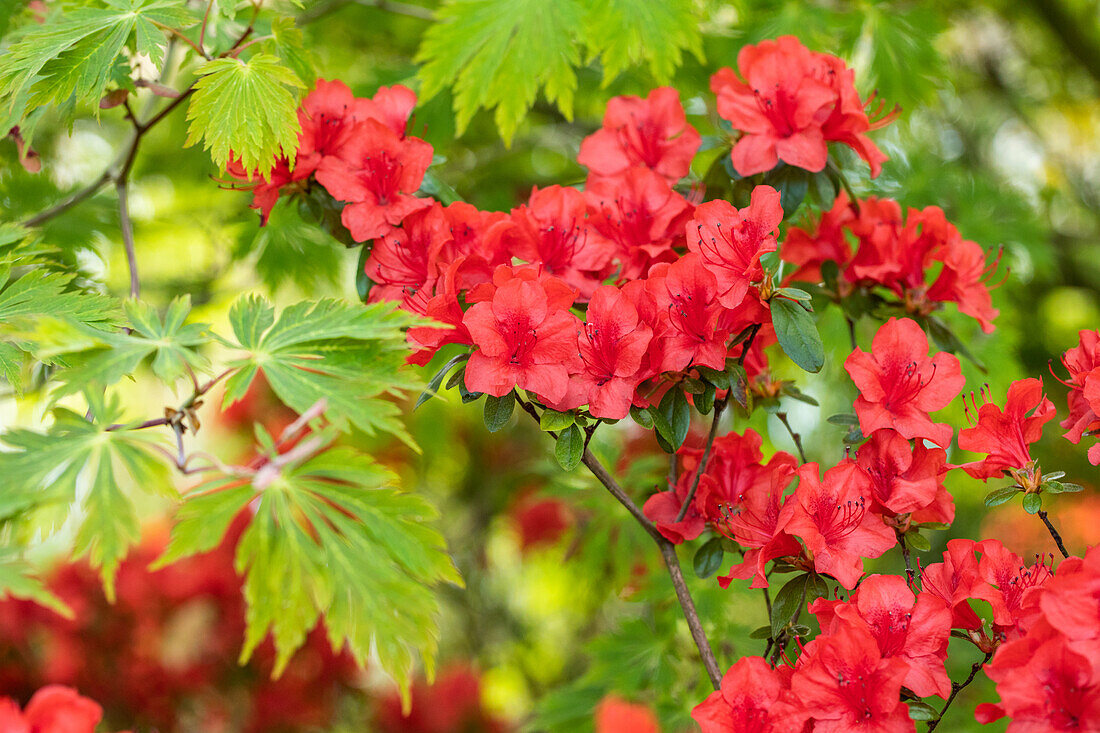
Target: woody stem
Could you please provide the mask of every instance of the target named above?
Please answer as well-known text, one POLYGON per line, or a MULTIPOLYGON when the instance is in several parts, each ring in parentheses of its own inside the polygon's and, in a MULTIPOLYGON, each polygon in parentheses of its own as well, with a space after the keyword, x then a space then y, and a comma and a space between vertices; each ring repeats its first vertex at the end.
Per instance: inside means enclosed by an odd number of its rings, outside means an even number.
POLYGON ((1043 522, 1051 535, 1064 558, 1068 558, 1069 554, 1060 535, 1051 523, 1045 510, 1040 509, 1037 514, 1043 522))
POLYGON ((791 437, 799 454, 802 463, 806 463, 807 461, 801 440, 800 434, 794 431, 791 426, 786 412, 779 412, 775 414, 787 430, 791 437))
MULTIPOLYGON (((683 520, 694 499, 700 480, 707 468, 718 429, 720 418, 725 406, 725 402, 715 402, 713 408, 714 412, 703 455, 700 462, 688 493, 674 521, 679 522, 683 520)), ((672 458, 675 460, 675 453, 672 458)))
POLYGON ((905 565, 907 582, 908 586, 912 589, 914 582, 914 572, 912 568, 910 552, 909 548, 905 540, 905 535, 896 529, 895 530, 902 553, 905 565))
POLYGON ((971 683, 979 671, 992 657, 993 652, 987 652, 982 660, 974 663, 966 680, 961 683, 953 682, 951 693, 937 717, 928 723, 928 731, 930 732, 934 730, 942 720, 946 712, 960 691, 971 683))
MULTIPOLYGON (((586 448, 582 456, 582 462, 613 497, 623 505, 658 545, 675 589, 676 595, 709 678, 715 690, 720 689, 721 673, 685 580, 674 545, 661 534, 643 512, 611 475, 599 460, 586 448)), ((534 406, 516 395, 517 402, 538 424, 539 416, 534 406)), ((555 433, 548 431, 553 438, 555 433)))

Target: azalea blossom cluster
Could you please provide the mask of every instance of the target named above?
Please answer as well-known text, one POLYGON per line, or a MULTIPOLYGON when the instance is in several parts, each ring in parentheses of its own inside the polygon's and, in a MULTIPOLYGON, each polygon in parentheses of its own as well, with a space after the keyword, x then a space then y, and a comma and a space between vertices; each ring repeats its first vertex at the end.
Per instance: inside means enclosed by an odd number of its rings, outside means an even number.
MULTIPOLYGON (((705 731, 913 731, 909 701, 957 692, 945 670, 948 637, 966 638, 991 659, 990 675, 1002 687, 1003 706, 983 709, 983 719, 1009 714, 1015 730, 1046 730, 1062 721, 1088 721, 1096 697, 1068 699, 1098 683, 1087 645, 1100 636, 1091 574, 1100 554, 1066 560, 1056 572, 1046 558, 1029 566, 997 541, 952 540, 939 563, 913 569, 909 549, 929 545, 919 532, 951 524, 956 510, 944 478, 959 469, 976 480, 1009 479, 986 500, 991 506, 1023 493, 1025 510, 1040 517, 1068 557, 1041 507, 1042 495, 1081 489, 1042 472, 1030 450, 1057 412, 1038 378, 1011 384, 1002 406, 986 388, 963 399, 970 425, 958 432, 933 416, 962 395, 965 377, 954 354, 931 351, 925 329, 947 302, 991 333, 995 316, 988 279, 999 263, 962 235, 936 206, 904 213, 897 201, 842 193, 805 227, 785 228, 784 193, 764 180, 780 164, 809 174, 827 172, 831 144, 851 147, 877 175, 885 157, 866 134, 894 118, 857 94, 853 74, 842 61, 786 37, 742 49, 736 70, 722 69, 711 79, 718 114, 731 125, 729 162, 741 177, 754 177, 743 201, 709 200, 691 166, 702 143, 673 88, 610 100, 601 128, 584 139, 577 159, 589 172, 583 188, 547 185, 509 212, 483 211, 462 201, 445 204, 420 195, 433 150, 406 130, 415 96, 402 86, 382 90, 372 99, 356 99, 340 82, 322 82, 303 102, 301 150, 293 166, 283 160, 270 181, 255 183, 254 206, 266 214, 280 194, 322 190, 342 205, 339 216, 351 239, 364 245, 370 301, 391 301, 429 321, 408 330, 412 364, 425 365, 447 344, 462 347, 437 376, 436 388, 452 366, 463 364, 448 386, 462 385, 464 400, 527 393, 523 405, 562 445, 563 423, 578 436, 575 464, 595 428, 587 418, 615 421, 628 416, 671 443, 656 421, 668 395, 689 399, 715 422, 704 447, 668 446, 675 454, 669 481, 638 508, 616 493, 666 551, 713 530, 743 555, 717 582, 768 589, 775 575, 796 572, 805 589, 799 609, 773 622, 765 656, 740 659, 694 715, 705 731), (797 283, 847 308, 856 295, 872 295, 888 316, 865 351, 854 342, 843 366, 858 392, 851 415, 839 416, 855 435, 843 460, 823 466, 781 451, 765 458, 762 436, 750 429, 718 436, 719 407, 734 399, 751 414, 749 391, 771 401, 796 391, 770 374, 767 349, 778 342, 796 363, 786 313, 812 299, 797 283), (905 576, 866 575, 865 563, 897 547, 907 563, 905 576), (1019 675, 1068 680, 1016 700, 1019 675), (1077 603, 1079 627, 1045 618, 1047 605, 1077 603), (815 616, 822 632, 804 644, 803 610, 815 616), (957 466, 947 460, 955 442, 978 457, 957 466), (970 603, 990 603, 993 615, 983 622, 970 603), (1061 586, 1062 571, 1079 582, 1072 595, 1061 586), (779 260, 795 268, 776 283, 779 260)), ((1100 332, 1085 331, 1063 359, 1070 389, 1066 437, 1075 443, 1100 431, 1100 332)), ((638 729, 656 728, 646 712, 609 698, 597 720, 630 719, 638 729)), ((1100 446, 1092 446, 1089 459, 1100 465, 1100 446)))
MULTIPOLYGON (((718 690, 692 712, 705 733, 774 733, 791 730, 845 730, 914 731, 916 726, 903 699, 903 687, 913 697, 950 696, 953 688, 944 666, 952 633, 968 639, 983 653, 997 649, 990 675, 999 681, 997 667, 1011 668, 1014 660, 1028 660, 1013 648, 1030 625, 1038 597, 1056 583, 1046 560, 1029 566, 997 540, 951 540, 941 562, 924 567, 919 589, 911 589, 900 576, 869 575, 846 600, 817 599, 808 605, 822 632, 802 647, 796 661, 776 666, 762 657, 744 657, 729 669, 718 690), (972 601, 986 601, 993 612, 984 622, 973 609, 972 601)), ((1013 725, 1020 730, 1064 730, 1059 727, 1025 727, 1029 724, 1054 726, 1068 688, 1052 689, 1029 679, 1036 691, 1017 698, 1013 725)), ((979 710, 979 720, 995 720, 1000 709, 979 710)), ((1066 715, 1078 715, 1085 707, 1078 698, 1066 715)), ((1093 612, 1092 625, 1091 635, 1100 630, 1093 612)), ((1062 568, 1076 567, 1077 558, 1063 563, 1062 568)), ((1051 668, 1036 670, 1039 680, 1051 668)))
POLYGON ((999 259, 987 264, 985 252, 978 243, 965 239, 938 206, 911 209, 903 216, 901 205, 896 201, 872 196, 856 201, 842 191, 832 208, 814 220, 809 228, 792 228, 782 243, 782 259, 798 267, 787 280, 817 282, 823 280, 823 268, 834 267, 830 280, 838 298, 846 298, 859 288, 869 292, 889 292, 904 311, 915 316, 927 316, 947 301, 956 303, 959 311, 976 319, 986 333, 991 333, 998 311, 992 306, 989 282, 999 263, 999 259), (929 275, 939 266, 935 279, 929 282, 929 275))
MULTIPOLYGON (((266 217, 280 194, 293 194, 317 185, 342 204, 341 220, 352 238, 372 248, 364 264, 372 300, 391 300, 447 326, 412 328, 413 362, 424 364, 445 344, 460 343, 475 349, 464 371, 468 391, 502 396, 518 386, 559 411, 587 405, 592 417, 618 419, 660 397, 670 382, 660 376, 704 368, 724 370, 727 358, 742 358, 736 339, 755 327, 747 368, 755 376, 767 367, 762 349, 775 341, 768 302, 778 294, 760 259, 779 249, 780 193, 770 186, 757 186, 743 209, 722 200, 701 202, 701 188, 688 177, 702 137, 688 121, 676 90, 660 87, 644 98, 628 96, 611 99, 601 128, 583 141, 577 160, 590 171, 583 190, 555 185, 533 190, 527 202, 509 212, 482 211, 461 201, 447 205, 416 195, 432 157, 431 145, 408 134, 407 124, 416 97, 405 87, 382 88, 372 99, 355 98, 343 83, 321 81, 301 104, 298 160, 278 162, 269 181, 255 181, 253 205, 266 217)), ((739 133, 731 152, 734 165, 745 176, 773 168, 779 160, 814 172, 824 169, 830 142, 852 146, 877 171, 884 157, 865 134, 891 117, 872 122, 855 89, 852 71, 837 57, 811 52, 791 36, 745 48, 739 59, 739 74, 723 68, 712 79, 719 112, 739 133)), ((911 263, 898 261, 893 270, 909 273, 911 263)), ((908 257, 900 246, 882 256, 908 257)), ((943 286, 933 296, 951 299, 943 286)))

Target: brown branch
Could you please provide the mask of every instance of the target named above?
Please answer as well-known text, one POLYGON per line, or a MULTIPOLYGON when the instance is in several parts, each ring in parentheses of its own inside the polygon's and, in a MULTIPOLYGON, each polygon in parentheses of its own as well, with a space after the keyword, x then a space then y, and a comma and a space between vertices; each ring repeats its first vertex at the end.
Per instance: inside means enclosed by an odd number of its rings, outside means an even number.
POLYGON ((711 648, 688 589, 679 562, 675 546, 662 536, 658 541, 659 546, 675 588, 676 594, 694 640, 699 651, 711 682, 715 690, 720 690, 722 676, 719 666, 711 648))
POLYGON ((906 571, 907 584, 912 590, 914 585, 914 572, 912 567, 910 551, 905 539, 904 533, 895 528, 895 532, 902 552, 906 571))
POLYGON ((714 403, 713 407, 714 413, 705 446, 703 455, 697 469, 689 491, 674 521, 681 522, 686 515, 690 506, 694 499, 700 481, 707 468, 718 429, 720 418, 725 406, 724 401, 714 403))
POLYGON ((129 212, 126 180, 122 179, 117 181, 116 186, 119 206, 120 226, 129 269, 130 281, 130 297, 136 299, 140 297, 140 285, 132 224, 129 212))
POLYGON ((788 417, 786 412, 777 412, 776 415, 791 436, 803 464, 807 463, 807 459, 803 447, 800 434, 795 432, 792 428, 789 422, 788 417))
POLYGON ((204 41, 210 15, 214 4, 214 0, 208 0, 207 7, 203 18, 198 41, 198 45, 200 49, 204 49, 204 41))
POLYGON ((1045 510, 1040 509, 1037 513, 1040 518, 1043 522, 1051 535, 1064 558, 1068 558, 1069 554, 1060 535, 1051 523, 1045 510))
POLYGON ((987 652, 983 659, 973 664, 969 675, 963 683, 952 682, 952 691, 944 706, 939 713, 937 718, 928 722, 928 731, 933 731, 942 720, 946 712, 960 691, 971 683, 980 669, 990 660, 993 654, 992 652, 987 652))

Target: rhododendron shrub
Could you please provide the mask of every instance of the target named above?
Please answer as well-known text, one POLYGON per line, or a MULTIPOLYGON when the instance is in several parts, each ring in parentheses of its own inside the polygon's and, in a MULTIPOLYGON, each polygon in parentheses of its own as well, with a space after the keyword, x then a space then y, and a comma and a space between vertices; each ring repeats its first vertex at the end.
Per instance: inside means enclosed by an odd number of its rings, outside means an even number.
MULTIPOLYGON (((478 106, 497 105, 496 121, 507 139, 540 87, 570 120, 578 46, 556 54, 556 71, 533 78, 509 67, 562 29, 597 22, 552 11, 497 38, 491 3, 446 3, 425 39, 423 84, 387 84, 364 96, 340 79, 314 79, 299 37, 312 17, 268 16, 258 1, 249 20, 212 1, 201 19, 150 1, 119 14, 113 2, 23 32, 0 63, 0 92, 24 166, 38 168, 28 142, 44 105, 70 115, 76 102, 123 110, 131 145, 95 186, 0 234, 0 370, 18 395, 37 393, 50 413, 40 426, 2 431, 0 517, 0 616, 10 628, 0 673, 20 694, 0 701, 0 731, 92 731, 107 708, 162 730, 328 727, 358 689, 394 679, 363 713, 379 730, 510 730, 511 723, 484 706, 483 684, 542 693, 548 680, 576 673, 575 694, 588 702, 580 723, 538 700, 532 727, 618 733, 694 723, 705 732, 891 733, 952 726, 962 690, 983 673, 998 696, 976 707, 976 722, 1006 719, 1009 731, 1100 730, 1100 552, 1066 545, 1048 510, 1074 492, 1072 445, 1100 464, 1100 331, 1082 330, 1051 371, 1067 393, 1036 375, 985 384, 966 334, 1002 339, 992 291, 1008 276, 999 248, 967 239, 945 208, 914 205, 880 132, 903 113, 865 90, 848 62, 789 35, 747 44, 709 68, 709 95, 689 96, 666 84, 608 100, 600 123, 574 139, 575 176, 543 177, 494 210, 445 182, 434 113, 423 102, 440 90, 440 59, 453 61, 458 133, 478 106), (355 258, 355 299, 321 298, 277 306, 259 294, 240 294, 214 326, 192 318, 192 298, 179 296, 162 310, 143 299, 127 190, 138 147, 149 129, 186 102, 190 144, 204 142, 228 189, 248 191, 259 240, 293 249, 314 234, 355 258), (467 652, 497 657, 496 634, 570 629, 521 588, 455 619, 442 610, 465 586, 442 533, 484 534, 504 507, 511 546, 484 541, 463 571, 526 570, 570 539, 557 570, 577 555, 598 555, 599 577, 572 578, 565 596, 592 615, 593 649, 617 649, 588 669, 532 663, 545 639, 518 653, 513 676, 482 677, 477 664, 449 664, 433 679, 441 636, 468 627, 467 652), (451 481, 450 445, 426 452, 406 425, 426 402, 436 412, 476 409, 492 438, 455 435, 499 449, 497 464, 547 458, 502 501, 489 470, 446 500, 473 503, 471 526, 400 486, 432 464, 451 481), (35 229, 113 182, 130 281, 124 302, 59 269, 35 229), (1020 557, 999 538, 937 535, 969 523, 962 492, 983 492, 990 507, 1020 499, 1023 517, 1046 530, 1061 556, 1020 557), (197 79, 184 89, 81 66, 106 53, 89 38, 117 39, 116 60, 164 62, 158 33, 187 48, 197 79), (174 395, 152 418, 130 416, 117 386, 142 373, 174 395), (219 395, 223 427, 252 423, 252 444, 196 445, 203 406, 219 395), (31 563, 43 541, 69 544, 91 570, 66 566, 44 584, 31 563), (142 545, 138 510, 167 497, 175 514, 166 538, 142 545), (615 603, 645 604, 646 612, 613 628, 586 596, 611 587, 615 603), (478 30, 478 49, 447 51, 437 34, 445 27, 478 30), (172 661, 160 641, 187 623, 196 643, 172 661), (726 616, 757 614, 765 622, 743 638, 725 636, 726 616), (129 99, 141 88, 171 100, 149 116, 129 99), (1055 417, 1065 431, 1058 452, 1039 444, 1055 417), (503 95, 498 66, 528 86, 503 95), (278 227, 296 215, 297 239, 278 227), (514 447, 534 435, 545 450, 514 447), (627 689, 605 684, 614 668, 627 689), (802 443, 810 429, 828 440, 802 443), (181 492, 166 475, 187 477, 181 492)), ((614 71, 616 50, 587 28, 584 57, 614 71)), ((423 7, 375 3, 418 18, 423 7)), ((197 292, 197 314, 219 296, 197 292)), ((607 24, 614 4, 590 12, 607 24)))

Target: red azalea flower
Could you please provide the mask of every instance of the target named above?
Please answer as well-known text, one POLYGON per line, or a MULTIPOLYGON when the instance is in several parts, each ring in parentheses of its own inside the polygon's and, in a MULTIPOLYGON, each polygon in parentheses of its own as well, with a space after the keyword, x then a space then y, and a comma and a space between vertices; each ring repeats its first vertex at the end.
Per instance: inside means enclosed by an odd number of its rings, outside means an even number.
POLYGON ((250 208, 259 210, 261 218, 261 226, 265 226, 272 210, 278 199, 282 187, 292 182, 308 177, 309 172, 299 176, 297 166, 293 173, 290 169, 290 164, 286 156, 280 156, 276 160, 268 178, 264 180, 257 171, 246 171, 237 157, 232 157, 227 165, 227 173, 236 180, 248 182, 252 185, 242 186, 240 190, 252 190, 253 198, 250 208))
MULTIPOLYGON (((846 229, 858 215, 845 192, 841 191, 837 196, 833 207, 816 220, 811 230, 794 227, 788 231, 780 247, 781 259, 798 267, 787 279, 787 281, 821 282, 821 265, 827 261, 834 261, 842 272, 853 257, 851 245, 846 235, 846 229)), ((861 202, 860 213, 864 209, 861 202)))
POLYGON ((1043 394, 1041 379, 1029 378, 1013 382, 1008 390, 1004 411, 995 404, 988 402, 978 407, 976 426, 959 431, 959 447, 964 450, 987 454, 985 459, 961 465, 971 477, 985 480, 999 476, 1010 470, 1029 471, 1032 463, 1029 446, 1040 439, 1043 425, 1055 417, 1055 406, 1043 394))
POLYGON ((958 359, 949 353, 941 352, 929 359, 927 338, 918 324, 910 319, 891 318, 875 335, 870 355, 858 348, 845 360, 845 368, 861 393, 854 405, 863 434, 868 435, 881 428, 892 428, 908 439, 927 438, 943 448, 951 443, 952 429, 949 425, 932 423, 928 413, 945 407, 961 391, 964 381, 958 359))
MULTIPOLYGON (((426 365, 443 345, 453 343, 472 345, 472 339, 463 322, 464 312, 458 298, 458 274, 464 263, 464 258, 460 258, 448 266, 439 279, 435 281, 435 292, 424 300, 424 307, 420 314, 441 323, 445 327, 427 326, 415 326, 408 329, 407 336, 408 343, 413 352, 406 359, 408 363, 421 366, 426 365)), ((421 299, 417 298, 414 302, 419 303, 421 299)))
POLYGON ((303 100, 298 112, 298 117, 301 128, 295 172, 304 178, 316 171, 323 158, 339 155, 355 131, 355 124, 368 118, 369 100, 355 98, 349 88, 341 80, 329 81, 318 79, 315 87, 303 100))
POLYGON ((975 554, 976 542, 966 539, 948 540, 947 549, 943 554, 943 562, 926 566, 921 573, 921 589, 942 599, 952 608, 952 627, 976 630, 981 628, 982 623, 969 604, 969 598, 978 598, 988 595, 988 586, 981 577, 977 558, 975 554))
POLYGON ((928 593, 914 594, 900 576, 872 575, 865 579, 847 602, 829 602, 819 598, 809 608, 816 615, 820 609, 827 609, 826 613, 819 616, 823 631, 832 634, 843 624, 863 625, 877 642, 883 658, 900 658, 908 668, 902 684, 919 696, 938 695, 945 698, 951 694, 951 683, 944 666, 951 627, 951 611, 942 599, 928 593))
MULTIPOLYGON (((1069 428, 1063 437, 1077 445, 1085 435, 1100 432, 1100 330, 1093 331, 1083 330, 1079 332, 1079 345, 1066 351, 1062 358, 1063 363, 1069 372, 1069 383, 1070 390, 1067 399, 1070 414, 1059 424, 1064 428, 1069 428)), ((1089 448, 1088 458, 1093 465, 1100 465, 1100 441, 1089 448)))
POLYGON ((717 279, 720 301, 724 307, 732 309, 740 305, 751 284, 764 278, 760 257, 777 249, 776 234, 783 218, 779 192, 769 186, 758 186, 753 189, 750 206, 740 211, 724 200, 711 201, 699 206, 686 228, 687 245, 689 250, 699 255, 704 265, 717 279))
MULTIPOLYGON (((762 437, 752 430, 746 430, 743 436, 733 432, 715 440, 705 475, 700 480, 695 502, 704 516, 721 533, 739 543, 746 551, 741 562, 733 565, 727 575, 718 577, 719 585, 725 589, 734 578, 754 578, 749 587, 769 587, 765 572, 766 563, 779 557, 800 555, 802 548, 798 541, 784 532, 780 519, 785 490, 794 478, 797 460, 789 454, 779 451, 764 465, 761 449, 762 437)), ((696 452, 685 459, 685 468, 694 476, 702 453, 696 452)))
POLYGON ((876 641, 865 627, 844 624, 834 632, 820 636, 807 645, 792 678, 791 698, 801 712, 800 717, 814 721, 814 733, 847 733, 857 731, 865 733, 908 733, 914 730, 907 706, 900 702, 900 691, 909 667, 900 658, 883 656, 876 641))
POLYGON ((920 440, 913 446, 893 429, 876 430, 858 450, 857 463, 867 474, 871 480, 874 501, 870 510, 890 517, 916 512, 942 502, 942 497, 946 494, 946 504, 941 512, 953 518, 954 510, 953 501, 942 484, 947 471, 945 451, 939 448, 929 448, 920 440))
POLYGON ((558 498, 539 498, 535 491, 523 493, 509 510, 508 515, 517 531, 521 553, 525 554, 535 548, 554 545, 573 523, 573 517, 568 504, 558 498))
POLYGON ((878 516, 868 511, 872 489, 870 479, 854 462, 847 460, 826 471, 823 482, 819 477, 818 463, 806 463, 798 469, 799 485, 791 500, 784 505, 785 531, 803 540, 818 572, 831 575, 846 588, 854 588, 863 571, 862 559, 879 557, 897 544, 895 534, 878 516))
POLYGON ((647 705, 630 703, 614 695, 607 695, 600 702, 596 709, 595 716, 595 733, 661 733, 656 716, 647 705))
MULTIPOLYGON (((1083 559, 1072 557, 1062 562, 1057 569, 1057 574, 1045 584, 1040 600, 1043 616, 1048 623, 1070 639, 1085 642, 1097 642, 1100 638, 1100 548, 1094 547, 1089 549, 1083 559)), ((1081 647, 1095 651, 1090 644, 1081 647)))
POLYGON ((658 333, 662 350, 660 371, 681 371, 692 365, 724 370, 727 351, 726 342, 731 334, 718 323, 725 312, 717 298, 718 289, 716 277, 705 267, 701 258, 693 253, 689 253, 670 265, 659 263, 652 268, 646 286, 656 303, 662 318, 662 327, 658 333))
POLYGON ((632 280, 644 276, 655 262, 673 262, 677 257, 673 247, 682 245, 685 220, 690 216, 692 208, 686 199, 674 191, 664 178, 645 167, 633 167, 614 177, 589 176, 584 193, 589 207, 591 229, 590 236, 605 248, 612 250, 620 265, 619 280, 632 280))
POLYGON ((586 217, 587 206, 583 194, 575 189, 555 185, 542 189, 534 188, 527 204, 519 206, 510 213, 514 227, 501 231, 501 246, 505 252, 532 263, 538 263, 549 273, 579 289, 582 298, 587 299, 604 278, 606 268, 612 255, 612 249, 594 237, 590 237, 586 217))
POLYGON ((989 723, 1007 714, 1012 719, 1007 728, 1008 733, 1036 733, 1048 731, 1100 731, 1100 676, 1095 659, 1074 650, 1060 634, 1049 632, 1044 634, 1036 634, 1002 644, 998 649, 991 663, 985 666, 986 674, 997 683, 997 690, 1003 701, 998 705, 986 703, 978 706, 976 717, 980 723, 989 723))
POLYGON ((406 303, 423 288, 431 285, 437 276, 437 259, 441 249, 450 241, 449 227, 440 204, 430 201, 430 206, 412 213, 405 218, 400 228, 392 227, 376 239, 364 267, 365 274, 374 284, 369 295, 369 301, 394 300, 406 303))
POLYGON ((653 89, 645 100, 632 95, 612 98, 607 105, 602 128, 583 140, 577 161, 599 176, 616 176, 630 167, 641 165, 653 170, 674 184, 689 173, 691 161, 701 142, 701 135, 687 122, 677 89, 666 87, 653 89))
POLYGON ((676 521, 680 511, 687 498, 692 481, 691 475, 681 472, 676 485, 668 490, 655 493, 648 498, 643 506, 643 512, 661 534, 673 544, 678 544, 695 539, 706 529, 706 520, 698 510, 694 501, 690 505, 682 520, 676 521))
POLYGON ((500 234, 513 226, 506 212, 482 211, 467 203, 457 200, 443 209, 450 231, 449 241, 445 243, 440 255, 444 261, 449 262, 463 256, 469 259, 461 274, 462 290, 489 280, 495 267, 511 263, 511 255, 500 246, 500 234))
POLYGON ((567 310, 570 304, 551 299, 552 292, 541 282, 514 277, 497 288, 490 301, 476 303, 464 314, 463 321, 478 349, 470 356, 465 373, 465 384, 470 391, 502 396, 516 387, 530 391, 550 401, 558 401, 566 395, 570 374, 582 368, 576 345, 581 322, 567 310))
POLYGON ((585 367, 573 378, 579 381, 584 401, 579 404, 588 404, 590 413, 595 417, 618 419, 626 417, 632 403, 635 389, 643 376, 640 372, 645 354, 652 337, 652 330, 639 319, 638 313, 628 296, 613 286, 602 286, 595 291, 589 304, 583 329, 578 338, 580 353, 585 367))
POLYGON ((775 670, 761 657, 742 657, 723 676, 720 690, 712 693, 692 710, 692 717, 700 726, 703 733, 784 733, 788 730, 772 717, 772 707, 790 687, 791 669, 785 666, 775 670))
POLYGON ((415 92, 402 85, 395 85, 391 87, 380 87, 373 97, 362 101, 362 109, 363 119, 370 118, 378 120, 402 137, 406 135, 408 121, 413 109, 416 105, 417 99, 415 92))
POLYGON ((741 176, 748 176, 771 170, 781 158, 785 163, 812 171, 823 170, 828 158, 827 141, 837 141, 849 145, 871 166, 872 176, 877 176, 885 157, 864 134, 890 121, 890 116, 872 125, 854 87, 854 72, 835 56, 811 52, 793 35, 742 47, 738 55, 738 68, 743 81, 728 67, 719 70, 711 79, 711 88, 717 96, 718 114, 743 133, 731 153, 734 167, 741 176))
POLYGON ((343 210, 341 219, 356 241, 365 241, 384 235, 389 227, 399 225, 408 214, 431 205, 431 200, 418 198, 412 195, 419 187, 432 158, 432 146, 414 137, 401 138, 393 130, 373 118, 356 124, 338 157, 327 157, 322 160, 316 172, 317 181, 335 198, 349 203, 343 210))
POLYGON ((992 605, 994 629, 1002 635, 1014 630, 1024 617, 1025 596, 1034 588, 1042 587, 1054 574, 1042 559, 1028 567, 1020 557, 1006 548, 999 540, 987 539, 977 545, 982 554, 979 564, 979 573, 989 586, 989 591, 980 596, 992 605))
POLYGON ((94 701, 80 695, 75 689, 59 685, 47 685, 35 693, 21 714, 15 701, 8 698, 0 698, 0 733, 93 733, 103 714, 101 706, 94 701))

